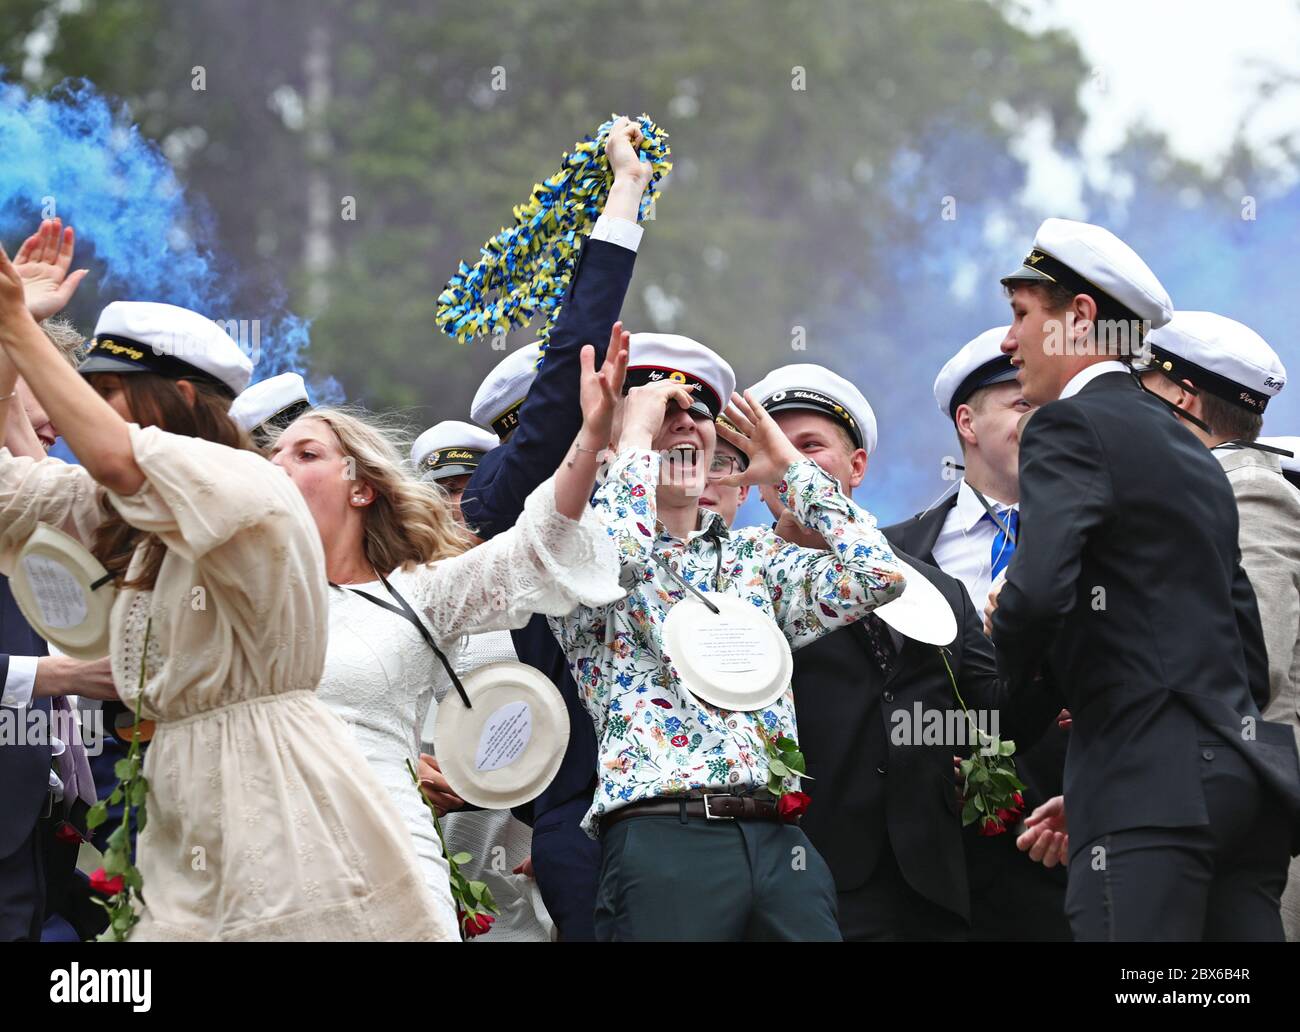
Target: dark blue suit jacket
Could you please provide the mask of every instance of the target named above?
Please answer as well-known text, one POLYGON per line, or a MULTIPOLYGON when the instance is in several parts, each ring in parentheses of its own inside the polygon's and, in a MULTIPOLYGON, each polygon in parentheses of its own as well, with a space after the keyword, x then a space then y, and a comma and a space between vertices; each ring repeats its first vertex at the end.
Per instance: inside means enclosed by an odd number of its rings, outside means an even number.
MULTIPOLYGON (((548 345, 545 360, 519 412, 519 424, 503 445, 487 453, 468 484, 461 503, 466 523, 487 540, 513 526, 529 493, 551 475, 563 461, 582 424, 580 401, 580 351, 586 343, 595 346, 597 366, 604 360, 611 328, 618 318, 632 276, 636 253, 607 241, 586 240, 548 345)), ((511 635, 520 660, 541 670, 558 686, 569 714, 571 730, 567 751, 555 779, 528 807, 516 808, 515 815, 531 824, 555 808, 580 797, 593 798, 596 770, 596 743, 592 722, 581 703, 564 656, 542 615, 511 635)))
MULTIPOLYGON (((46 734, 46 744, 0 744, 0 857, 9 856, 25 842, 31 833, 45 804, 52 751, 46 734)), ((42 656, 47 654, 46 646, 26 621, 12 595, 7 577, 0 577, 0 685, 7 678, 10 656, 42 656)), ((50 699, 33 700, 30 710, 40 711, 49 716, 50 699)), ((29 710, 11 710, 13 720, 26 722, 29 710)))

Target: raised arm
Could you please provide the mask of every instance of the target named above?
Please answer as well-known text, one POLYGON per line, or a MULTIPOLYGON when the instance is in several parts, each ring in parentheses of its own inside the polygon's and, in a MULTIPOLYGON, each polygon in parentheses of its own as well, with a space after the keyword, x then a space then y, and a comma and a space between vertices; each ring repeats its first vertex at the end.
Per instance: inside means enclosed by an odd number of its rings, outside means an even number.
POLYGON ((617 342, 598 372, 594 367, 594 349, 587 345, 581 352, 580 410, 584 418, 577 437, 555 475, 532 492, 516 526, 462 555, 427 567, 418 581, 418 600, 439 640, 451 640, 463 634, 523 626, 534 613, 563 616, 579 605, 598 606, 621 597, 617 565, 608 536, 587 509, 604 443, 608 441, 627 366, 627 340, 617 342))
POLYGON ((565 458, 567 445, 578 432, 582 420, 579 395, 581 348, 593 345, 597 364, 604 359, 611 328, 618 318, 631 279, 641 230, 636 224, 641 198, 650 180, 650 165, 641 162, 636 149, 642 141, 637 123, 621 118, 610 131, 606 148, 614 178, 603 213, 582 249, 568 292, 550 336, 545 357, 521 409, 519 425, 503 445, 489 453, 468 484, 461 503, 465 519, 481 538, 489 538, 511 527, 524 508, 524 500, 565 458))
MULTIPOLYGON (((16 388, 15 367, 87 471, 97 482, 120 494, 129 495, 139 488, 144 478, 134 459, 126 420, 98 394, 61 356, 39 327, 26 304, 22 278, 0 246, 0 345, 12 362, 0 364, 0 406, 11 405, 16 388)), ((0 412, 0 420, 8 420, 7 408, 0 412)))

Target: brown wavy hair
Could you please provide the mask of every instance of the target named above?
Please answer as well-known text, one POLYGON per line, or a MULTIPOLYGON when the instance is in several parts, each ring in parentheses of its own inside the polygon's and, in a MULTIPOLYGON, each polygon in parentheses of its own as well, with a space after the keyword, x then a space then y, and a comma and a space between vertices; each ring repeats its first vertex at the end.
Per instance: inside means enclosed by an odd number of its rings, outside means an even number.
MULTIPOLYGON (((151 373, 140 372, 120 374, 120 381, 134 422, 143 427, 154 426, 173 434, 198 438, 236 449, 256 451, 249 437, 228 415, 233 398, 222 386, 197 378, 188 381, 194 389, 194 402, 190 404, 174 379, 151 373)), ((139 530, 127 523, 105 497, 101 502, 105 516, 95 535, 92 551, 119 586, 148 590, 154 586, 166 549, 156 535, 139 530), (139 547, 145 549, 143 567, 135 578, 127 581, 126 572, 134 554, 139 547)), ((94 386, 100 377, 114 374, 87 374, 87 380, 94 386)))

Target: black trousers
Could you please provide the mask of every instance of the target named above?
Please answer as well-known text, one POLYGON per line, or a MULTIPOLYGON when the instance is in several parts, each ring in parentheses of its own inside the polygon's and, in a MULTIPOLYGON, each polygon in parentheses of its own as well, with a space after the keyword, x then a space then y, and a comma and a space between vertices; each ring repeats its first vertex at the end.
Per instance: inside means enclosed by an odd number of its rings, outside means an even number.
POLYGON ((549 915, 556 925, 559 942, 594 941, 596 936, 593 922, 602 847, 581 829, 580 822, 590 804, 588 798, 574 800, 536 818, 533 827, 531 853, 537 885, 549 915))
POLYGON ((20 847, 8 856, 0 858, 0 941, 39 941, 45 912, 46 893, 45 870, 45 819, 32 825, 31 833, 20 847))
POLYGON ((681 818, 670 815, 638 816, 616 823, 602 836, 603 856, 595 919, 596 934, 599 941, 840 941, 835 915, 835 890, 829 868, 799 827, 776 822, 681 818))
POLYGON ((1202 781, 1209 818, 1208 825, 1183 828, 1139 828, 1114 832, 1086 844, 1071 856, 1066 909, 1076 941, 1283 941, 1279 901, 1286 880, 1289 855, 1289 826, 1283 809, 1264 789, 1245 759, 1221 741, 1200 743, 1202 781))
POLYGON ((969 924, 961 916, 934 903, 914 890, 907 881, 898 864, 892 848, 886 838, 873 873, 863 886, 838 893, 839 926, 844 940, 861 942, 938 941, 966 941, 970 934, 969 924))

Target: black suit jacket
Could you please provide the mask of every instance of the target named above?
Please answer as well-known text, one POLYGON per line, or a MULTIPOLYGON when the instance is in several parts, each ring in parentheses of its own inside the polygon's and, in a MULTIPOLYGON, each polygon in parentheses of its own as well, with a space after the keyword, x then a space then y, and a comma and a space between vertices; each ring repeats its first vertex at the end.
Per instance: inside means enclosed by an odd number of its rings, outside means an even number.
POLYGON ((1208 821, 1199 768, 1201 739, 1221 739, 1242 754, 1295 818, 1300 814, 1300 763, 1290 728, 1261 719, 1260 706, 1267 700, 1267 659, 1253 592, 1240 565, 1237 509, 1230 485, 1214 456, 1127 373, 1101 374, 1074 397, 1042 406, 1028 424, 1020 448, 1021 533, 992 624, 1000 671, 1016 698, 1041 692, 1039 673, 1053 675, 1074 718, 1064 780, 1073 852, 1101 835, 1130 828, 1200 826, 1208 821))
MULTIPOLYGON (((30 835, 44 806, 48 792, 51 751, 46 732, 43 744, 17 744, 0 739, 0 857, 9 856, 25 842, 30 835)), ((45 644, 28 625, 11 594, 8 578, 0 577, 0 685, 7 678, 10 655, 43 656, 47 652, 45 644)), ((49 699, 36 700, 25 710, 9 709, 3 716, 16 731, 18 721, 26 722, 30 711, 45 713, 45 733, 48 729, 49 699)))
MULTIPOLYGON (((802 825, 832 870, 838 891, 849 891, 864 884, 876 868, 885 834, 908 884, 925 898, 969 920, 970 904, 952 757, 971 748, 903 741, 897 731, 914 717, 917 702, 924 710, 958 711, 951 681, 939 649, 891 633, 897 654, 888 676, 883 676, 872 654, 865 626, 858 622, 819 639, 795 653, 793 682, 800 742, 811 778, 803 787, 813 798, 802 825)), ((992 647, 963 585, 913 556, 901 556, 937 587, 956 614, 959 632, 946 657, 969 708, 998 709, 1002 702, 992 647)), ((1003 736, 1020 738, 1022 730, 1047 727, 1043 714, 1053 703, 1034 699, 1038 711, 1017 714, 1001 709, 999 730, 1003 736)))
MULTIPOLYGON (((970 825, 963 834, 972 904, 972 938, 1011 941, 1069 940, 1070 930, 1064 915, 1065 866, 1048 868, 1031 860, 1017 848, 1013 834, 986 837, 979 835, 977 825, 970 825)), ((1052 724, 1036 742, 1016 741, 1015 762, 1018 776, 1024 783, 1025 814, 1063 791, 1063 776, 1069 733, 1052 724)), ((933 550, 947 517, 958 501, 956 491, 931 508, 882 531, 895 548, 936 566, 933 550)), ((982 625, 983 605, 975 607, 982 625)))
POLYGON ((957 490, 929 509, 893 525, 883 528, 883 532, 893 546, 934 566, 933 550, 949 512, 955 507, 957 500, 957 490))
MULTIPOLYGON (((514 526, 529 493, 554 473, 566 456, 582 424, 580 401, 580 351, 585 343, 595 346, 597 368, 603 362, 612 325, 617 321, 633 272, 637 253, 618 245, 589 239, 584 243, 570 286, 548 344, 545 359, 520 410, 518 425, 504 444, 486 454, 466 487, 461 505, 466 522, 485 540, 514 526)), ((511 632, 518 659, 544 672, 558 686, 569 714, 570 737, 563 763, 549 786, 528 806, 516 808, 515 815, 531 824, 562 804, 584 797, 589 803, 595 791, 597 750, 593 724, 582 705, 565 658, 543 615, 537 615, 523 628, 511 632)))

